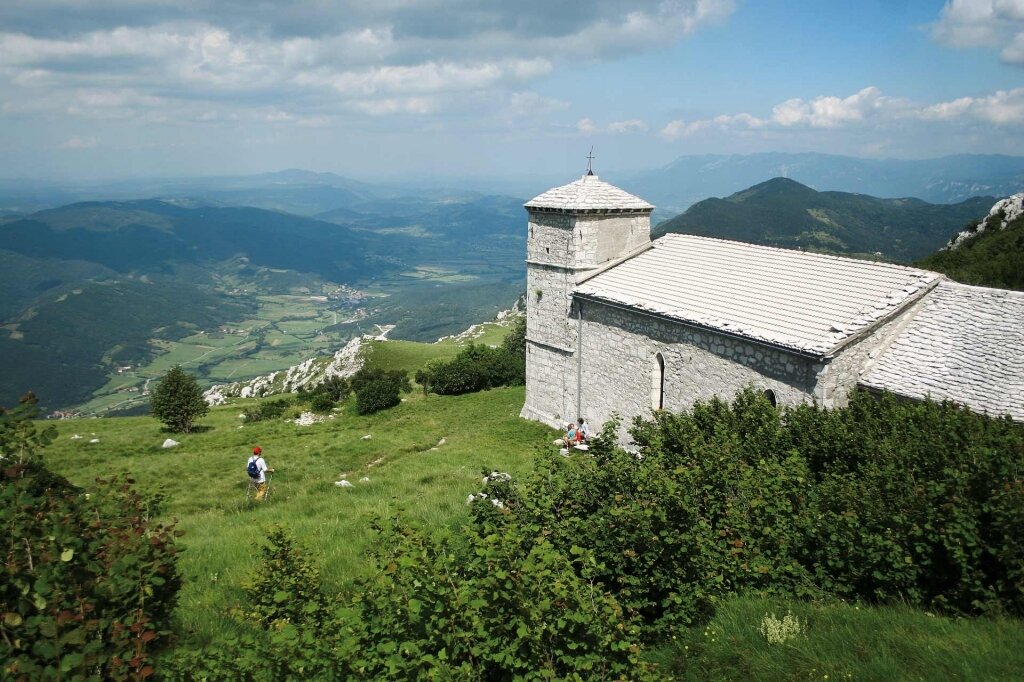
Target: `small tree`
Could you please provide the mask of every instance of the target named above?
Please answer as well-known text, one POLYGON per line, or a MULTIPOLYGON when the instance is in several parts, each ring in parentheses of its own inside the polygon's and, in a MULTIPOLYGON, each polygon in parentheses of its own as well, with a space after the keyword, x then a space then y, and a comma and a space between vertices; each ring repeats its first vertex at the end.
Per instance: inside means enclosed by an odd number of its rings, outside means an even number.
POLYGON ((150 405, 153 416, 160 420, 173 432, 190 432, 196 419, 207 414, 209 408, 202 395, 202 390, 195 378, 176 365, 165 374, 151 396, 150 405))

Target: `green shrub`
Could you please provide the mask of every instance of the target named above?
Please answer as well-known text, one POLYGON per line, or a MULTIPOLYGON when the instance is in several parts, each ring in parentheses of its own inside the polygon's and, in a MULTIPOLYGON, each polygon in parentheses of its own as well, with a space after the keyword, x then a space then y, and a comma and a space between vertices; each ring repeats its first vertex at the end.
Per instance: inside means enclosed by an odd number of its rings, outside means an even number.
POLYGON ((0 577, 0 677, 13 680, 85 679, 138 680, 153 674, 152 654, 166 636, 180 583, 176 569, 173 525, 152 521, 159 512, 156 500, 142 497, 133 488, 131 479, 100 480, 89 496, 63 478, 47 470, 36 452, 52 438, 52 433, 38 431, 29 418, 35 415, 31 399, 12 411, 0 410, 0 453, 4 454, 0 479, 0 548, 5 559, 0 577))
POLYGON ((328 393, 324 392, 325 393, 314 393, 310 401, 310 407, 315 412, 323 413, 331 411, 335 406, 335 402, 328 393))
POLYGON ((326 378, 312 390, 315 393, 322 393, 328 395, 332 401, 337 402, 344 400, 349 394, 351 390, 349 383, 345 378, 335 375, 326 378))
POLYGON ((299 546, 293 537, 280 526, 276 525, 267 530, 266 544, 261 548, 262 560, 246 588, 247 597, 245 616, 265 628, 275 627, 283 623, 304 624, 321 622, 326 608, 326 600, 322 591, 319 571, 299 546))
POLYGON ((359 646, 351 666, 370 679, 492 679, 496 680, 599 679, 655 679, 655 673, 641 661, 637 627, 614 599, 603 592, 593 580, 594 557, 577 546, 564 556, 545 539, 527 531, 498 532, 498 528, 485 522, 462 530, 462 540, 433 541, 396 521, 382 531, 381 549, 376 553, 376 574, 360 583, 356 598, 360 614, 359 646))
POLYGON ((650 421, 637 420, 630 432, 639 452, 632 454, 615 445, 615 423, 609 424, 590 449, 592 457, 565 459, 553 455, 539 460, 534 474, 512 491, 501 492, 508 513, 500 515, 507 527, 538 528, 563 553, 578 544, 593 552, 597 562, 595 578, 627 608, 641 614, 653 638, 704 618, 719 595, 746 591, 800 597, 828 595, 879 602, 900 601, 953 614, 1024 613, 1024 478, 1024 427, 1004 419, 989 419, 949 405, 918 404, 856 392, 847 408, 831 411, 807 405, 779 411, 754 391, 746 390, 730 404, 714 399, 680 415, 661 411, 650 421))
POLYGON ((399 405, 401 400, 399 391, 400 387, 398 383, 392 380, 384 379, 379 379, 362 385, 356 392, 356 407, 358 414, 363 415, 370 414, 399 405))
POLYGON ((424 368, 418 376, 417 380, 431 391, 444 395, 454 395, 478 391, 499 386, 520 385, 525 382, 525 355, 520 355, 517 343, 510 343, 508 347, 494 349, 484 345, 470 344, 450 361, 433 363, 424 368))
POLYGON ((264 401, 256 405, 243 410, 243 419, 247 423, 279 418, 283 415, 293 403, 289 398, 281 398, 280 399, 264 401))
POLYGON ((386 370, 378 368, 370 368, 364 367, 354 374, 349 381, 352 392, 358 392, 370 383, 383 381, 395 384, 400 392, 407 392, 411 391, 411 385, 407 372, 400 370, 386 370))
POLYGON ((262 559, 246 588, 247 602, 233 612, 245 624, 255 623, 260 630, 237 635, 226 637, 215 646, 198 650, 180 649, 162 660, 161 679, 179 681, 242 679, 267 682, 303 679, 331 680, 357 678, 348 667, 355 641, 347 611, 327 598, 322 591, 319 572, 289 533, 279 526, 274 526, 267 533, 267 545, 261 549, 262 559))

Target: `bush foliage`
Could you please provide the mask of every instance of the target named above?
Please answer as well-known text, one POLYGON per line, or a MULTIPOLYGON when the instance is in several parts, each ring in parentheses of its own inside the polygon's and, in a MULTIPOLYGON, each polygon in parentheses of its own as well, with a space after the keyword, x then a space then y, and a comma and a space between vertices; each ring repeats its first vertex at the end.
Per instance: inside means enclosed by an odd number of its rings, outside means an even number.
POLYGON ((847 409, 827 410, 807 405, 777 411, 764 397, 748 389, 731 404, 715 399, 682 414, 658 413, 652 421, 637 420, 631 431, 639 453, 633 455, 614 444, 615 424, 608 425, 589 451, 594 456, 567 460, 554 456, 540 460, 535 473, 518 488, 502 492, 509 513, 498 516, 508 527, 538 527, 563 554, 578 544, 594 552, 601 584, 650 625, 649 636, 660 636, 706 617, 717 596, 749 590, 795 597, 827 595, 878 602, 903 602, 952 614, 1024 613, 1024 477, 1024 428, 1007 420, 988 419, 946 404, 917 404, 858 392, 847 409))
POLYGON ((282 416, 292 404, 291 400, 287 398, 281 398, 277 399, 263 401, 242 411, 243 417, 246 423, 255 422, 278 418, 282 416))
POLYGON ((425 392, 430 391, 443 395, 455 395, 473 392, 501 386, 520 385, 525 384, 525 317, 520 317, 503 340, 502 347, 492 348, 484 345, 470 344, 450 361, 430 363, 416 375, 416 379, 424 388, 425 392))
POLYGON ((356 394, 356 409, 359 415, 371 414, 397 405, 401 402, 400 393, 411 391, 411 385, 407 372, 400 370, 388 370, 364 367, 350 378, 349 385, 356 394))
POLYGON ((202 395, 202 390, 196 379, 176 365, 163 376, 151 395, 150 402, 152 415, 161 421, 173 432, 190 432, 196 419, 208 414, 209 408, 202 395))
POLYGON ((90 496, 44 467, 37 450, 53 439, 52 428, 41 432, 29 419, 34 416, 34 400, 30 398, 13 410, 0 412, 0 538, 4 562, 0 582, 0 678, 15 680, 114 680, 145 679, 154 673, 153 651, 166 635, 180 583, 176 569, 173 525, 154 522, 157 501, 145 498, 135 491, 129 478, 102 480, 90 496))

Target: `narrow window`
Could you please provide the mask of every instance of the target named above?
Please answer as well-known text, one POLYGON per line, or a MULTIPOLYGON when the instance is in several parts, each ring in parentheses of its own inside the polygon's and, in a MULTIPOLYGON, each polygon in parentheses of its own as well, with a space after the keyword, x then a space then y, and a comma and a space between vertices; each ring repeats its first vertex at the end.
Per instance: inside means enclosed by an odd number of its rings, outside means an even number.
POLYGON ((775 392, 771 389, 768 389, 763 392, 764 397, 768 400, 773 407, 777 407, 777 400, 775 392))
POLYGON ((661 353, 657 353, 652 371, 651 397, 652 409, 657 410, 664 409, 665 360, 661 353))

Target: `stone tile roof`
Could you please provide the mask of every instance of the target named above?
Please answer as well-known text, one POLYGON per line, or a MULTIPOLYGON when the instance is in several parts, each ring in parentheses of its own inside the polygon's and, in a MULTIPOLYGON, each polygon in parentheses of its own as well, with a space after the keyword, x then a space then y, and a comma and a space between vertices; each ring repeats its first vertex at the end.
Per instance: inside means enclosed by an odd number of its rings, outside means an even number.
POLYGON ((922 294, 943 276, 936 273, 896 265, 671 233, 653 242, 652 248, 585 281, 575 288, 576 293, 814 355, 825 356, 879 320, 891 315, 922 294))
POLYGON ((546 191, 523 205, 528 209, 564 212, 633 211, 652 211, 654 206, 635 196, 599 179, 597 175, 584 175, 580 180, 546 191))
POLYGON ((871 388, 884 389, 903 396, 920 399, 951 400, 977 411, 999 416, 1008 414, 1015 420, 1024 421, 1024 292, 975 287, 943 280, 929 295, 920 310, 869 370, 861 384, 871 388))

